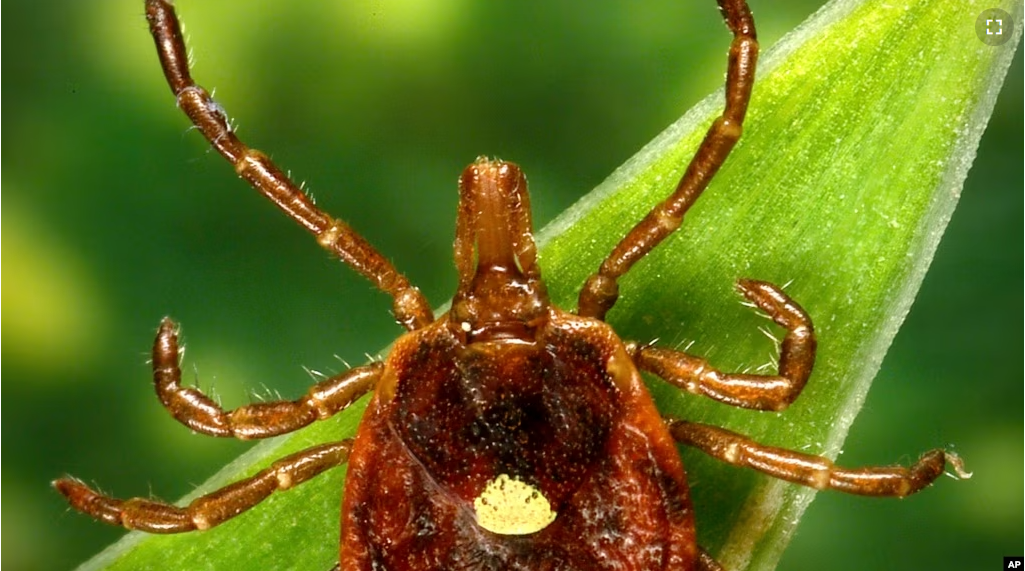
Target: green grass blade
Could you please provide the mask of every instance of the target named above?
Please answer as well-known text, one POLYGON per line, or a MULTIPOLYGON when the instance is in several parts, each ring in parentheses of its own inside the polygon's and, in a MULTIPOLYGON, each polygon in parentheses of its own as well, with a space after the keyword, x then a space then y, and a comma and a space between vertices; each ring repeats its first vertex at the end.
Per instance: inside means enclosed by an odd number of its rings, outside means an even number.
MULTIPOLYGON (((706 193, 685 220, 684 229, 645 259, 622 282, 620 301, 608 317, 624 338, 688 348, 725 370, 757 369, 773 361, 776 349, 760 330, 770 324, 740 305, 731 285, 740 276, 782 283, 814 318, 820 338, 820 359, 806 391, 792 408, 780 414, 737 410, 680 393, 653 379, 651 386, 664 413, 726 426, 766 443, 834 457, 916 293, 954 206, 1021 32, 1001 47, 985 46, 975 35, 974 16, 992 5, 941 0, 901 2, 833 2, 764 57, 742 141, 706 193)), ((328 569, 336 559, 343 470, 336 470, 292 491, 274 497, 247 514, 207 532, 172 536, 130 535, 84 565, 81 569, 328 569)), ((722 101, 716 94, 696 107, 584 199, 542 232, 542 264, 555 302, 573 308, 578 287, 627 228, 671 189, 722 101)), ((813 492, 714 462, 693 451, 684 450, 702 543, 731 570, 772 569, 813 492)), ((257 445, 197 490, 194 496, 253 472, 278 457, 313 444, 353 435, 363 405, 301 432, 257 445)), ((1021 5, 1006 1, 1000 5, 1022 22, 1021 5)))

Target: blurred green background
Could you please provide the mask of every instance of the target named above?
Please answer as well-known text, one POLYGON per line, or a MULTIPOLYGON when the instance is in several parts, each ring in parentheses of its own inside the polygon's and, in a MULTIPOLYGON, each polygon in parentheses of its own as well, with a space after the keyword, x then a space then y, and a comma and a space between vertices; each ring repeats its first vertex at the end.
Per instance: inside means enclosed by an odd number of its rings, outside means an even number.
MULTIPOLYGON (((8 377, 3 392, 3 567, 12 570, 68 569, 123 534, 68 511, 48 482, 69 472, 114 494, 179 498, 248 445, 193 435, 169 418, 152 393, 146 360, 155 326, 164 314, 182 321, 189 349, 184 369, 231 406, 247 402, 252 391, 295 398, 311 380, 302 367, 331 373, 385 346, 400 332, 388 313, 389 302, 246 188, 176 110, 157 63, 140 1, 20 2, 8 5, 5 183, 8 200, 3 237, 3 320, 8 377)), ((396 0, 290 3, 262 1, 179 2, 199 82, 214 89, 246 141, 264 150, 311 187, 322 206, 352 223, 410 276, 436 306, 450 297, 456 280, 451 258, 457 175, 478 153, 516 160, 529 175, 538 227, 584 194, 696 101, 721 86, 729 37, 711 0, 601 3, 548 2, 541 6, 461 0, 396 0)), ((781 564, 781 569, 991 569, 1006 555, 1022 553, 1023 524, 1021 324, 1023 174, 1022 61, 1019 51, 936 260, 839 459, 847 465, 909 462, 923 449, 949 445, 964 455, 976 477, 960 483, 945 479, 928 492, 900 502, 819 494, 781 564)), ((763 47, 768 47, 818 8, 818 2, 752 2, 763 47)))

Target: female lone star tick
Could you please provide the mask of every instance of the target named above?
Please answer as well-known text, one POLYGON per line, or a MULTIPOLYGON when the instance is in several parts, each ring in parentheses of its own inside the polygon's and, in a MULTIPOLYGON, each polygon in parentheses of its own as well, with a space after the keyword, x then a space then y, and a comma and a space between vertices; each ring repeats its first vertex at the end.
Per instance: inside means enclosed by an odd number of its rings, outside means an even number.
POLYGON ((911 467, 839 468, 824 458, 762 445, 723 428, 659 416, 639 373, 646 370, 685 390, 744 408, 781 411, 797 398, 811 373, 817 342, 807 313, 774 284, 740 279, 736 289, 784 330, 776 376, 717 372, 703 359, 673 350, 621 340, 603 320, 618 297, 617 279, 680 226, 684 214, 704 190, 740 136, 754 78, 758 48, 753 20, 745 0, 719 0, 721 12, 734 37, 729 54, 725 110, 713 123, 674 192, 635 225, 584 284, 574 313, 550 305, 537 263, 525 177, 515 164, 480 158, 460 176, 454 257, 460 280, 450 311, 436 319, 425 298, 391 263, 346 224, 325 214, 263 154, 246 146, 234 134, 223 110, 191 79, 179 24, 169 0, 146 0, 146 13, 167 80, 182 110, 239 174, 315 237, 319 243, 393 297, 393 315, 409 332, 398 339, 386 360, 359 367, 315 385, 300 400, 257 403, 226 411, 195 388, 182 387, 176 324, 167 318, 160 324, 153 350, 154 381, 161 402, 178 421, 200 433, 249 439, 285 434, 337 413, 371 390, 374 394, 355 438, 315 446, 280 460, 255 475, 201 497, 184 507, 139 498, 119 500, 98 493, 73 478, 53 483, 73 507, 107 523, 158 534, 208 529, 255 506, 274 492, 296 486, 331 468, 348 464, 338 570, 554 569, 713 570, 722 568, 696 544, 694 516, 676 443, 691 445, 723 461, 811 487, 873 496, 907 496, 934 482, 948 461, 960 472, 960 459, 942 450, 929 451, 911 467))

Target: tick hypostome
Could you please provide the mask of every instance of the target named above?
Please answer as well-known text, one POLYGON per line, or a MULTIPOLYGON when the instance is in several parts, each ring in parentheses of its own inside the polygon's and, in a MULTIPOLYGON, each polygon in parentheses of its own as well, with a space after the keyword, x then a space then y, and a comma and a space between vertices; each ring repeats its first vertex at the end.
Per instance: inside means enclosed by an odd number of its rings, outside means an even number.
POLYGON ((199 433, 248 439, 284 434, 339 412, 372 389, 373 397, 355 438, 316 446, 280 460, 255 475, 197 499, 184 507, 138 498, 118 501, 67 477, 54 482, 74 508, 111 524, 160 534, 210 528, 253 507, 274 492, 296 486, 330 468, 349 464, 343 507, 339 568, 346 570, 553 569, 691 570, 721 567, 696 545, 694 517, 676 442, 691 445, 723 461, 808 486, 865 495, 906 496, 930 484, 950 461, 961 474, 959 458, 941 450, 927 452, 911 467, 840 468, 823 458, 763 445, 722 428, 659 416, 639 373, 650 372, 685 390, 744 408, 781 411, 800 394, 813 368, 816 343, 811 320, 802 308, 773 284, 742 278, 736 289, 785 330, 776 376, 717 372, 707 361, 675 350, 622 341, 602 319, 618 298, 617 280, 680 225, 684 214, 708 184, 739 138, 753 83, 758 48, 751 13, 743 0, 720 0, 721 12, 734 37, 729 53, 725 110, 713 123, 675 190, 621 240, 581 290, 575 313, 551 306, 538 268, 525 177, 512 163, 479 159, 462 173, 454 250, 459 283, 450 311, 435 319, 426 300, 390 262, 348 226, 320 209, 263 154, 246 146, 234 135, 222 109, 191 79, 179 24, 168 0, 146 0, 147 16, 166 78, 183 112, 244 178, 331 251, 393 298, 393 315, 410 331, 396 341, 386 361, 365 365, 319 383, 295 401, 257 403, 226 411, 198 390, 181 386, 176 325, 167 318, 161 323, 153 351, 154 381, 161 402, 178 421, 199 433))

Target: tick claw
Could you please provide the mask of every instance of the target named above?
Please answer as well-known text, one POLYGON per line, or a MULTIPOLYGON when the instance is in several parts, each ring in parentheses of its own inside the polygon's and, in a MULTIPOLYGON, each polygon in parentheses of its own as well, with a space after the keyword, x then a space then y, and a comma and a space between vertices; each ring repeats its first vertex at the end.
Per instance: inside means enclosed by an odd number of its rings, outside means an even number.
POLYGON ((948 473, 948 475, 957 479, 969 479, 973 476, 973 472, 968 472, 965 468, 964 462, 960 456, 955 453, 947 451, 945 454, 946 462, 954 469, 954 474, 952 475, 948 473))

